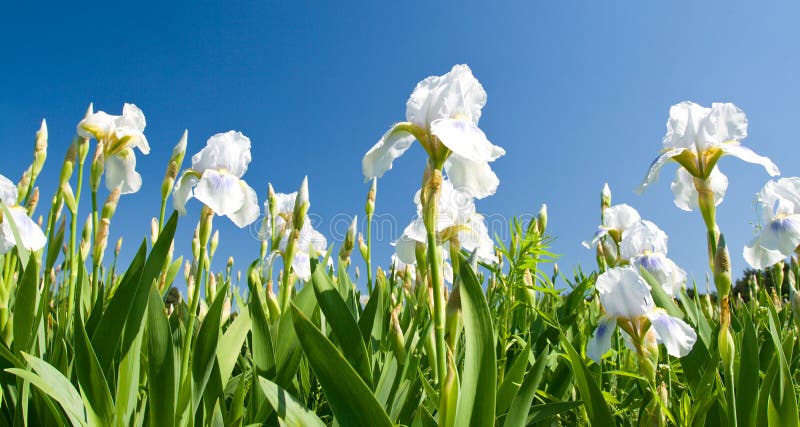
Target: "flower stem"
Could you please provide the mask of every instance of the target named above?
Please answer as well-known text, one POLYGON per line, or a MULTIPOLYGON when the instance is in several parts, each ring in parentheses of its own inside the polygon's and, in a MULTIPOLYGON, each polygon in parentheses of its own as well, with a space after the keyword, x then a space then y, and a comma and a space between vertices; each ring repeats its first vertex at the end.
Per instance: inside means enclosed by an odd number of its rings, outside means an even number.
POLYGON ((193 336, 193 331, 196 320, 196 313, 199 305, 200 297, 200 289, 202 285, 205 264, 206 248, 211 226, 211 220, 214 214, 208 207, 204 206, 201 213, 199 238, 200 244, 195 274, 195 282, 190 302, 189 317, 186 332, 184 336, 181 368, 181 375, 179 384, 183 384, 187 377, 189 368, 191 344, 193 336))
POLYGON ((72 212, 72 217, 70 233, 69 252, 70 262, 69 287, 67 311, 69 312, 67 325, 72 324, 72 318, 74 314, 73 310, 75 303, 75 298, 77 282, 78 255, 75 248, 77 229, 77 223, 78 209, 83 181, 84 164, 85 159, 80 156, 78 164, 78 172, 77 185, 75 193, 75 212, 72 212))

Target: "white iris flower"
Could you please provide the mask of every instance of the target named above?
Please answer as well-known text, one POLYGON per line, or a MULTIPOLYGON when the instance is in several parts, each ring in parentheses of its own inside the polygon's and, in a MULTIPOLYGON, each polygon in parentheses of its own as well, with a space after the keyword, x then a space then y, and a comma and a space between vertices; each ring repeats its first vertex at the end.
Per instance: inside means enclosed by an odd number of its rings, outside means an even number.
POLYGON ((381 176, 392 167, 393 160, 401 156, 417 139, 431 155, 434 145, 441 142, 450 152, 444 163, 444 169, 454 186, 477 198, 483 198, 496 193, 499 180, 488 164, 506 153, 503 149, 490 143, 485 134, 478 126, 482 108, 486 102, 487 94, 467 65, 455 65, 450 72, 442 76, 431 76, 418 83, 406 104, 406 122, 395 123, 366 154, 362 161, 363 174, 367 180, 381 176))
POLYGON ((173 191, 173 206, 181 215, 186 213, 185 204, 194 196, 217 214, 229 217, 238 227, 243 228, 257 219, 260 213, 257 196, 254 190, 241 178, 246 171, 251 160, 251 140, 240 132, 231 131, 217 134, 208 139, 206 147, 192 157, 192 166, 183 173, 173 191))
POLYGON ((760 233, 745 246, 743 256, 750 266, 756 269, 763 269, 783 260, 795 252, 800 242, 800 178, 792 177, 768 182, 758 194, 757 199, 760 209, 759 213, 762 226, 760 233))
POLYGON ((660 169, 670 160, 678 162, 694 177, 705 180, 711 175, 717 162, 722 155, 732 155, 750 163, 762 165, 772 177, 780 174, 778 167, 768 158, 757 154, 739 143, 747 136, 748 123, 744 112, 732 103, 713 103, 711 109, 686 101, 672 106, 667 124, 667 132, 663 139, 663 148, 661 153, 652 163, 644 180, 637 191, 641 193, 651 183, 657 180, 660 169))
POLYGON ((146 121, 143 112, 134 104, 124 103, 122 116, 110 115, 102 111, 93 114, 79 122, 77 129, 78 135, 85 138, 94 138, 103 145, 103 150, 106 188, 111 191, 120 186, 121 194, 136 193, 141 187, 142 180, 140 174, 135 170, 136 164, 136 158, 133 148, 137 148, 145 155, 149 154, 150 148, 146 137, 143 132, 146 126, 146 121))
POLYGON ((629 334, 632 341, 643 340, 652 330, 657 342, 664 344, 669 354, 676 357, 684 357, 690 352, 697 338, 696 332, 684 321, 669 315, 653 303, 650 287, 633 267, 628 266, 609 269, 597 278, 596 285, 601 303, 605 311, 605 315, 599 322, 594 335, 587 345, 587 356, 599 363, 602 357, 611 347, 611 338, 618 325, 629 334))

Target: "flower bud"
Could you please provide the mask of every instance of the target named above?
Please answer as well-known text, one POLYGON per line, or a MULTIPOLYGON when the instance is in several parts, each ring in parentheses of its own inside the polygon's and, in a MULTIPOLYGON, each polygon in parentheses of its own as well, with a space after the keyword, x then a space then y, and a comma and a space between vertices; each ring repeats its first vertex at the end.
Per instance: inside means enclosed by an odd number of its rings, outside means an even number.
POLYGON ((436 230, 437 218, 437 208, 438 200, 440 196, 443 178, 441 170, 437 169, 432 169, 429 164, 425 170, 422 188, 420 192, 420 198, 422 206, 423 220, 426 230, 436 230))
POLYGON ((105 163, 104 144, 100 140, 97 144, 94 156, 90 168, 90 188, 92 192, 97 192, 100 185, 100 181, 104 171, 105 163))
POLYGON ((153 246, 158 239, 159 233, 159 228, 158 219, 154 217, 152 218, 151 219, 150 225, 151 241, 153 246))
POLYGON ((397 310, 392 310, 390 316, 391 327, 390 336, 390 343, 394 351, 395 356, 400 367, 404 364, 406 352, 404 347, 405 343, 403 332, 397 315, 397 310))
POLYGON ((459 285, 455 285, 447 300, 445 307, 445 340, 451 351, 455 351, 455 345, 461 329, 462 324, 461 319, 461 308, 460 287, 459 285))
POLYGON ((547 224, 548 217, 547 212, 547 205, 543 203, 537 215, 537 225, 539 233, 542 234, 545 232, 547 224))
POLYGON ((774 288, 776 289, 779 295, 782 293, 782 287, 784 280, 784 261, 780 261, 770 268, 772 276, 774 288))
POLYGON ((106 248, 110 225, 110 220, 107 218, 102 218, 99 223, 97 232, 95 238, 95 245, 93 255, 93 265, 98 266, 102 264, 104 253, 106 248))
POLYGON ((714 281, 717 291, 718 297, 722 298, 728 295, 731 289, 731 275, 730 256, 725 241, 724 236, 720 234, 714 262, 714 281))
POLYGON ((195 229, 194 234, 192 240, 192 250, 193 258, 196 259, 199 257, 200 242, 199 235, 199 223, 198 225, 195 229))
POLYGON ((101 213, 101 217, 104 219, 111 219, 114 214, 118 204, 121 192, 120 187, 116 187, 109 195, 106 200, 102 208, 101 213))
POLYGON ((32 215, 38 205, 39 200, 40 196, 39 187, 34 187, 34 188, 26 204, 26 208, 29 215, 32 215))
POLYGON ((276 215, 277 203, 277 197, 274 189, 270 182, 268 184, 268 195, 267 199, 268 201, 268 205, 269 217, 272 218, 276 215))
POLYGON ((308 188, 308 180, 306 175, 303 180, 300 188, 297 194, 294 207, 293 216, 293 226, 295 230, 300 231, 302 228, 307 213, 310 206, 308 188))
POLYGON ((359 248, 359 250, 361 254, 363 259, 366 261, 368 258, 368 246, 365 244, 363 236, 361 233, 358 233, 358 239, 357 237, 359 248))
POLYGON ((185 130, 180 139, 173 149, 172 154, 169 161, 177 164, 179 169, 182 164, 184 158, 187 146, 188 138, 188 130, 185 130))
POLYGON ((34 161, 32 166, 33 178, 37 177, 41 171, 44 165, 47 156, 48 134, 47 124, 45 119, 43 119, 39 130, 36 132, 36 136, 34 154, 34 161))
POLYGON ((210 246, 209 253, 211 257, 213 257, 217 249, 219 242, 219 230, 215 230, 211 238, 210 242, 210 246))
POLYGON ((115 256, 117 256, 118 257, 121 250, 123 241, 123 237, 121 235, 117 241, 115 249, 115 256))
POLYGON ((61 186, 61 192, 63 196, 65 204, 73 216, 77 213, 77 205, 74 194, 71 187, 69 183, 65 183, 65 184, 61 186))
POLYGON ((368 222, 373 217, 374 211, 376 198, 377 186, 377 178, 373 177, 370 189, 368 192, 365 209, 368 222))
POLYGON ((228 295, 224 301, 223 304, 221 316, 221 324, 225 324, 230 317, 232 305, 231 299, 228 295))
POLYGON ((601 195, 601 211, 611 206, 611 191, 607 183, 605 183, 602 190, 601 195))
POLYGON ((204 205, 201 211, 201 216, 199 228, 199 239, 200 247, 204 247, 208 243, 210 238, 214 213, 211 209, 204 205))
POLYGON ((163 181, 162 180, 161 193, 162 199, 166 199, 171 193, 174 187, 174 184, 178 174, 179 170, 179 166, 175 161, 170 161, 167 168, 163 181))
POLYGON ((735 344, 729 327, 725 327, 719 331, 718 340, 718 345, 720 357, 724 365, 728 371, 732 370, 735 352, 735 344))
POLYGON ((339 258, 344 261, 349 261, 351 253, 354 248, 355 243, 357 236, 357 216, 354 216, 350 226, 347 232, 339 254, 339 258))
POLYGON ((27 194, 31 184, 32 180, 32 168, 30 165, 24 172, 22 177, 17 185, 18 193, 16 204, 21 204, 24 198, 27 194))
POLYGON ((68 149, 65 155, 64 162, 63 162, 59 180, 59 186, 62 186, 69 181, 72 175, 74 168, 74 164, 76 160, 77 150, 77 144, 75 139, 68 148, 68 149))
POLYGON ((84 224, 84 227, 81 234, 81 240, 79 244, 79 248, 81 259, 85 261, 88 256, 88 253, 91 245, 92 227, 92 218, 91 213, 87 218, 84 224))

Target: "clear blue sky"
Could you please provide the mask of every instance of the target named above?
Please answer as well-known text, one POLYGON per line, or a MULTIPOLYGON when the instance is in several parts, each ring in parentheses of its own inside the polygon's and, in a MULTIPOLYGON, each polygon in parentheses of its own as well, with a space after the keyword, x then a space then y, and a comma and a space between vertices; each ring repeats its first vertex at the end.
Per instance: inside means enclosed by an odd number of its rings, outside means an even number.
MULTIPOLYGON (((149 229, 149 218, 157 215, 160 185, 168 155, 184 129, 189 129, 188 157, 202 148, 210 135, 232 129, 244 131, 253 141, 253 163, 244 177, 264 200, 268 180, 280 192, 294 191, 306 173, 310 180, 312 212, 326 219, 320 229, 332 239, 331 219, 362 213, 367 187, 361 173, 361 158, 391 123, 404 119, 405 101, 418 80, 447 72, 454 63, 468 63, 489 94, 480 125, 492 142, 505 148, 508 154, 492 164, 501 181, 497 195, 478 202, 478 210, 489 216, 534 214, 543 202, 549 206, 553 248, 565 273, 577 265, 593 268, 593 254, 579 245, 597 226, 600 188, 608 180, 616 203, 629 203, 669 233, 670 256, 702 284, 707 270, 705 237, 699 213, 685 213, 674 206, 669 186, 676 166, 666 167, 660 180, 642 196, 632 194, 659 149, 670 105, 685 100, 734 102, 748 114, 751 134, 744 143, 777 162, 785 177, 800 174, 794 160, 800 157, 797 132, 800 93, 799 4, 787 2, 488 2, 484 4, 440 2, 365 2, 359 5, 342 2, 264 1, 243 3, 169 2, 124 4, 12 2, 4 5, 0 20, 2 96, 0 100, 0 173, 17 180, 30 160, 34 133, 44 116, 50 128, 50 154, 44 175, 41 214, 49 203, 64 152, 88 103, 112 114, 120 114, 123 102, 134 102, 146 113, 151 155, 137 157, 144 182, 141 192, 123 197, 112 225, 112 242, 123 232, 127 259, 149 229)), ((732 250, 735 275, 745 267, 740 250, 753 233, 753 196, 769 178, 763 168, 725 157, 719 164, 731 183, 717 217, 732 250)), ((420 147, 415 147, 379 182, 378 213, 396 215, 400 233, 415 211, 411 198, 419 183, 424 160, 420 147)), ((239 230, 223 217, 215 222, 222 230, 219 264, 231 253, 242 270, 257 256, 258 244, 247 230, 239 230)), ((178 254, 189 254, 189 239, 200 208, 196 200, 180 223, 178 254)), ((375 262, 386 266, 392 250, 388 236, 376 243, 375 262)))

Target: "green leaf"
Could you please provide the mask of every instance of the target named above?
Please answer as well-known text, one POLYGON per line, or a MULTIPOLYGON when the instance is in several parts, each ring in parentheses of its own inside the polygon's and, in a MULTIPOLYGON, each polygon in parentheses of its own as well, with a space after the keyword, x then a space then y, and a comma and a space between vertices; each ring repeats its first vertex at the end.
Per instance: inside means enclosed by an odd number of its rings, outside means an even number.
POLYGON ((258 377, 259 383, 261 388, 280 420, 282 425, 289 427, 324 427, 325 425, 314 412, 307 408, 293 396, 276 384, 262 377, 258 377))
MULTIPOLYGON (((276 338, 275 353, 275 362, 277 370, 276 378, 275 382, 282 387, 286 388, 290 388, 299 365, 302 354, 299 342, 297 338, 291 312, 288 310, 281 314, 276 338)), ((309 316, 313 313, 316 307, 316 300, 312 284, 307 284, 297 293, 292 302, 295 305, 306 315, 309 316)))
POLYGON ((601 391, 581 357, 567 339, 562 333, 560 342, 565 351, 581 396, 584 402, 589 419, 595 425, 612 426, 616 424, 613 418, 612 413, 605 400, 601 391))
POLYGON ((744 313, 741 320, 743 324, 743 329, 740 353, 740 363, 738 366, 738 377, 736 383, 737 390, 736 397, 736 401, 737 415, 739 426, 748 427, 753 427, 757 426, 757 407, 756 409, 757 399, 754 399, 754 390, 758 390, 759 384, 759 368, 758 341, 752 319, 744 304, 740 304, 744 313))
POLYGON ((371 387, 372 381, 368 355, 356 321, 350 313, 346 305, 328 277, 322 264, 317 264, 312 275, 312 280, 317 300, 339 343, 342 351, 350 364, 362 378, 367 385, 371 387))
POLYGON ((503 381, 500 386, 497 393, 497 402, 496 415, 499 416, 505 413, 509 408, 522 383, 528 363, 530 354, 530 343, 527 343, 523 350, 519 352, 508 370, 505 374, 503 381))
POLYGON ((140 328, 140 332, 132 343, 131 350, 125 355, 116 369, 118 378, 117 383, 115 400, 117 420, 122 425, 130 425, 132 416, 136 406, 139 394, 139 388, 141 364, 140 361, 144 330, 140 328))
MULTIPOLYGON (((270 329, 270 325, 261 298, 261 291, 254 286, 261 286, 257 283, 252 283, 248 279, 248 284, 250 288, 250 301, 248 305, 251 319, 252 319, 252 358, 256 371, 256 375, 265 377, 269 379, 274 379, 276 374, 276 368, 275 353, 270 329)), ((251 270, 256 265, 251 265, 251 270)))
POLYGON ((192 370, 192 400, 193 404, 192 409, 192 413, 196 412, 214 366, 219 338, 220 327, 222 310, 227 292, 227 284, 220 288, 201 325, 194 345, 191 370, 192 370))
POLYGON ((146 240, 141 244, 140 248, 108 305, 92 337, 92 342, 104 372, 109 372, 112 366, 115 352, 119 349, 121 357, 126 354, 139 331, 147 307, 148 297, 151 285, 160 273, 167 258, 167 254, 172 243, 178 219, 177 212, 173 212, 158 238, 149 256, 144 262, 147 245, 146 240))
POLYGON ((383 290, 383 286, 376 280, 373 291, 359 319, 358 324, 363 339, 366 345, 369 344, 376 318, 380 318, 383 312, 382 308, 383 290))
POLYGON ((464 365, 461 380, 456 417, 456 426, 490 426, 494 425, 497 384, 495 340, 491 314, 480 283, 474 271, 463 256, 460 256, 457 282, 460 290, 461 302, 464 325, 465 345, 464 365))
POLYGON ((147 367, 147 394, 150 425, 158 425, 168 427, 174 425, 176 398, 176 379, 175 355, 169 321, 166 315, 164 305, 156 285, 151 285, 147 313, 147 322, 146 329, 148 362, 147 367))
POLYGON ((74 342, 75 350, 75 366, 76 374, 84 399, 88 405, 87 409, 90 416, 90 424, 103 425, 112 425, 115 418, 114 403, 112 399, 107 380, 84 328, 82 319, 78 316, 76 317, 74 342))
POLYGON ((16 291, 16 296, 13 314, 13 347, 17 353, 24 351, 28 351, 31 345, 31 339, 33 335, 38 292, 38 266, 36 261, 36 257, 30 257, 27 265, 21 275, 21 279, 18 283, 16 291))
MULTIPOLYGON (((579 401, 566 401, 562 402, 555 402, 532 406, 530 409, 530 415, 527 420, 528 425, 532 425, 549 419, 556 415, 573 409, 580 406, 583 402, 579 401)), ((526 425, 526 424, 517 424, 521 426, 526 425)))
POLYGON ((78 392, 70 382, 62 373, 42 359, 23 353, 23 356, 36 373, 17 368, 9 368, 6 371, 28 381, 61 405, 73 425, 86 426, 84 405, 78 392))
POLYGON ((345 359, 341 353, 311 322, 296 305, 292 304, 291 311, 294 327, 301 346, 320 384, 337 421, 342 426, 362 426, 369 427, 392 426, 391 421, 366 384, 345 359))
POLYGON ((685 316, 684 312, 678 307, 673 298, 666 293, 661 286, 661 284, 646 270, 642 266, 638 269, 640 274, 647 282, 651 288, 651 293, 654 302, 658 307, 663 308, 669 315, 683 320, 685 316))
POLYGON ((548 348, 545 348, 529 371, 514 398, 505 420, 504 426, 509 427, 524 426, 530 410, 533 399, 541 381, 546 367, 547 359, 549 352, 548 348))
POLYGON ((240 311, 237 316, 224 333, 220 340, 217 352, 217 359, 219 366, 222 385, 227 385, 241 351, 243 345, 251 328, 251 318, 247 311, 240 311))

